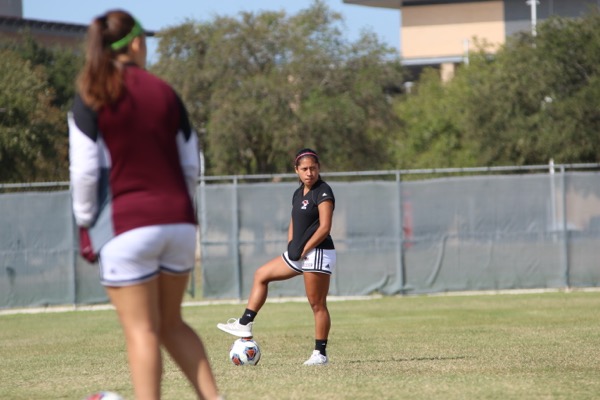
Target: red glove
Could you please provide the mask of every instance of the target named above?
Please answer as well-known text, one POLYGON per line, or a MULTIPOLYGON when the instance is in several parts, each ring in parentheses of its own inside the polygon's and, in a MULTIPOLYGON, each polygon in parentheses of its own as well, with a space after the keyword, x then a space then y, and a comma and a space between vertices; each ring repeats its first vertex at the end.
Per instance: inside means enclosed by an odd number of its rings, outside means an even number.
POLYGON ((93 249, 87 228, 80 227, 79 230, 80 252, 81 256, 87 260, 88 262, 93 263, 98 260, 97 254, 94 253, 93 249))

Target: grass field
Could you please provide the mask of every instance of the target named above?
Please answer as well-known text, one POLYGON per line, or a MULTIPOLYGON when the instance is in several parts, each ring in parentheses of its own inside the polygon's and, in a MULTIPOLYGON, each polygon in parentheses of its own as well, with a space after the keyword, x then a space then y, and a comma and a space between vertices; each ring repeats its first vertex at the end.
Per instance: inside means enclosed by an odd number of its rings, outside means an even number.
MULTIPOLYGON (((185 307, 185 317, 205 340, 219 385, 227 399, 592 399, 600 397, 600 292, 555 293, 502 295, 389 297, 363 300, 329 302, 333 323, 328 350, 331 362, 327 367, 306 367, 301 364, 310 354, 314 343, 312 314, 306 302, 266 303, 253 330, 264 354, 257 367, 236 367, 228 361, 228 349, 234 338, 216 330, 215 324, 242 313, 244 305, 217 305, 185 307)), ((31 314, 0 315, 0 399, 83 399, 86 395, 99 390, 113 390, 130 399, 132 395, 123 338, 113 310, 31 314)), ((177 400, 194 398, 191 389, 173 364, 166 361, 162 398, 177 400)))

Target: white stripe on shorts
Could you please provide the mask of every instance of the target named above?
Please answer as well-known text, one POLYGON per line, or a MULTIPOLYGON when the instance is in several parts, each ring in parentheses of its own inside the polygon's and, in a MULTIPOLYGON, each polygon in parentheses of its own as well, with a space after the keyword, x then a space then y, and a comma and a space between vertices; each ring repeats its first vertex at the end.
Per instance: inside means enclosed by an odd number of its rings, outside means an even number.
POLYGON ((333 274, 336 264, 336 249, 313 249, 301 260, 294 261, 289 258, 287 251, 282 254, 282 258, 290 268, 299 273, 308 272, 316 272, 328 274, 333 274))

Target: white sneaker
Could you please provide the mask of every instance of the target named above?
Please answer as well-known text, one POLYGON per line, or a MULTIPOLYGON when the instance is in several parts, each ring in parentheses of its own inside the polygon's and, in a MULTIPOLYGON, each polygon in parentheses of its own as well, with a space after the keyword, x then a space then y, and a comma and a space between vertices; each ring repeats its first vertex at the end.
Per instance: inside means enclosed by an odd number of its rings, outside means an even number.
POLYGON ((240 324, 238 319, 230 318, 225 324, 219 323, 217 324, 217 328, 225 332, 238 337, 245 338, 252 338, 252 328, 253 322, 248 323, 248 325, 244 325, 240 324))
POLYGON ((308 360, 304 362, 304 365, 324 365, 328 364, 328 358, 320 353, 318 350, 314 350, 311 356, 308 360))

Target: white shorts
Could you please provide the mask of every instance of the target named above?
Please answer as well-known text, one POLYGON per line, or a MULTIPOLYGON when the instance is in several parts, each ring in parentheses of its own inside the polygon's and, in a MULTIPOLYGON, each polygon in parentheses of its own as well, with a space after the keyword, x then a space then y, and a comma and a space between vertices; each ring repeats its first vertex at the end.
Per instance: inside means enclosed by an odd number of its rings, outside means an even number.
POLYGON ((156 225, 137 228, 123 233, 113 238, 101 248, 99 260, 100 266, 101 284, 105 286, 129 286, 150 280, 162 272, 173 274, 187 274, 193 268, 195 261, 196 235, 196 226, 192 224, 170 224, 166 225, 156 225))
POLYGON ((332 274, 336 265, 336 249, 313 249, 302 259, 297 261, 293 261, 289 259, 287 251, 283 253, 282 257, 288 266, 297 272, 301 273, 306 272, 315 272, 328 274, 332 274))

